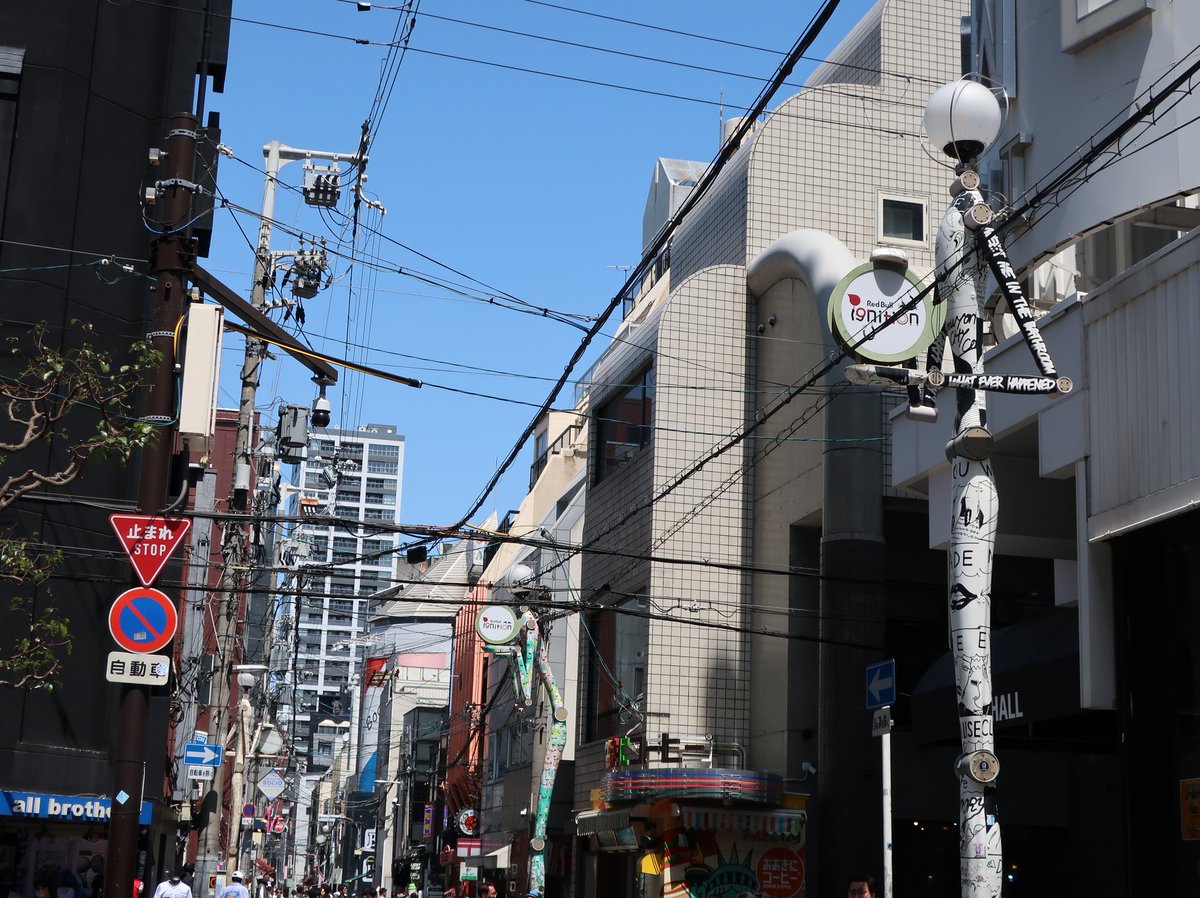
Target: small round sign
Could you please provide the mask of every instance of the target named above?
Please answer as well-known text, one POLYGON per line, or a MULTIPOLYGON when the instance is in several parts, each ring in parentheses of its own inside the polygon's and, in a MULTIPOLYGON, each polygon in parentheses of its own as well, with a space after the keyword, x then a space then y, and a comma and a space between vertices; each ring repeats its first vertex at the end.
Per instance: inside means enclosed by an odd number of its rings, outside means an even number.
POLYGON ((490 605, 481 609, 476 618, 476 632, 483 641, 492 644, 502 644, 510 642, 517 635, 518 625, 517 616, 510 607, 502 605, 490 605))
POLYGON ((286 831, 286 823, 285 818, 278 816, 273 818, 271 823, 272 833, 281 834, 286 831))
POLYGON ((256 809, 254 803, 245 803, 242 809, 242 816, 250 818, 254 817, 256 809))
POLYGON ((846 346, 853 346, 853 354, 862 360, 883 363, 903 362, 914 358, 928 347, 940 332, 946 316, 946 304, 933 305, 931 294, 906 311, 900 311, 919 293, 919 282, 911 272, 894 265, 867 263, 850 271, 831 293, 828 309, 829 325, 835 337, 846 346), (870 332, 874 336, 859 345, 854 345, 870 332))
POLYGON ((108 616, 110 632, 115 642, 124 650, 136 653, 154 653, 165 647, 172 639, 176 631, 178 619, 174 601, 159 590, 148 587, 137 587, 124 592, 114 601, 108 616))

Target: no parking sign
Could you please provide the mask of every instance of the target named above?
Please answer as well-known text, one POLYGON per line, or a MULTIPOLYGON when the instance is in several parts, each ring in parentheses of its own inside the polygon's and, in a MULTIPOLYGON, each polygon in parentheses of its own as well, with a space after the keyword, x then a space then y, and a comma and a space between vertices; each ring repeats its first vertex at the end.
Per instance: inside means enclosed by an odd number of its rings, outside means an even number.
POLYGON ((137 587, 120 594, 109 611, 108 621, 111 635, 116 643, 124 650, 136 653, 153 653, 166 646, 172 639, 176 631, 178 618, 174 601, 159 590, 147 587, 137 587))

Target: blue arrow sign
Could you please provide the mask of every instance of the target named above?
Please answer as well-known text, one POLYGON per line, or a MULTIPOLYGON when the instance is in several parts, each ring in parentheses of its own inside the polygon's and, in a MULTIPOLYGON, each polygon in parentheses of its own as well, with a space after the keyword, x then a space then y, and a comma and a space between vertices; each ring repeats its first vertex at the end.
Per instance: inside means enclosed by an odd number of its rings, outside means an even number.
POLYGON ((870 665, 866 669, 866 707, 871 710, 893 705, 897 696, 894 658, 870 665))
POLYGON ((196 742, 185 743, 183 757, 183 762, 188 765, 219 767, 223 761, 223 745, 196 742))

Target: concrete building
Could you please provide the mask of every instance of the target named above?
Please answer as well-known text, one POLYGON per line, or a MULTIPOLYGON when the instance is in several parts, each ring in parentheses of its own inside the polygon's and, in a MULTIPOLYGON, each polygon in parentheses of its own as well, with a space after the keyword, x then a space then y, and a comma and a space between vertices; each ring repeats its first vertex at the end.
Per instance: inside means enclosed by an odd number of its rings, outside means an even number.
POLYGON ((349 725, 354 690, 350 687, 363 659, 363 638, 368 629, 369 598, 391 584, 397 535, 386 530, 372 532, 372 521, 391 526, 400 521, 405 440, 391 424, 367 424, 356 430, 323 430, 312 433, 306 457, 296 468, 296 491, 284 498, 284 512, 292 515, 315 510, 311 521, 297 525, 288 537, 311 545, 298 623, 296 658, 301 677, 297 685, 296 735, 309 745, 308 769, 321 771, 330 765, 335 744, 349 725), (330 517, 360 523, 351 525, 323 520, 330 517))
MULTIPOLYGON (((0 6, 0 297, 6 335, 15 337, 40 324, 45 327, 47 345, 62 351, 79 343, 84 335, 76 320, 93 328, 88 339, 118 365, 127 361, 130 345, 154 328, 145 265, 151 239, 134 186, 147 179, 147 150, 164 145, 172 113, 193 111, 196 94, 223 90, 231 3, 214 0, 207 50, 202 2, 190 1, 166 6, 77 2, 59 6, 21 1, 0 6), (132 277, 100 263, 109 253, 135 265, 132 277)), ((53 606, 69 622, 76 641, 54 690, 0 689, 0 792, 0 826, 6 846, 0 881, 4 894, 33 895, 34 843, 46 846, 41 874, 88 896, 106 857, 105 827, 118 742, 117 721, 122 686, 107 683, 102 673, 111 644, 105 619, 115 597, 135 583, 107 519, 112 505, 120 508, 137 493, 141 463, 136 455, 129 465, 97 458, 64 492, 91 497, 92 503, 23 501, 9 508, 0 523, 3 533, 62 547, 66 555, 54 578, 39 586, 6 581, 0 592, 6 637, 28 631, 28 616, 11 614, 14 595, 29 597, 33 615, 53 606), (48 799, 88 811, 51 816, 48 799), (23 812, 10 798, 28 797, 23 812), (74 861, 86 860, 80 879, 74 861)), ((174 697, 158 688, 149 700, 143 815, 147 863, 139 875, 153 883, 174 860, 179 819, 172 807, 173 780, 166 739, 174 697)), ((6 457, 2 479, 27 466, 46 473, 63 458, 64 440, 58 439, 6 457)), ((81 438, 97 425, 90 412, 81 408, 57 427, 81 438)), ((203 121, 213 142, 197 142, 205 164, 215 167, 216 116, 203 121)), ((198 251, 205 256, 212 219, 196 207, 198 251)), ((6 352, 0 373, 15 378, 23 365, 21 358, 6 352)), ((163 579, 178 579, 179 563, 169 567, 163 579)))
MULTIPOLYGON (((922 497, 888 487, 884 462, 888 398, 843 386, 836 372, 777 412, 775 398, 810 375, 833 348, 824 316, 800 281, 777 270, 753 279, 754 265, 778 239, 803 228, 830 232, 863 261, 879 243, 903 248, 915 273, 932 269, 932 231, 941 211, 946 172, 920 145, 921 118, 928 93, 959 73, 961 4, 924 0, 878 2, 797 93, 757 126, 674 235, 655 274, 638 286, 616 340, 590 374, 585 411, 594 418, 583 536, 582 595, 602 606, 584 616, 574 799, 579 833, 576 894, 628 893, 640 872, 648 894, 701 894, 705 878, 735 876, 755 890, 769 877, 776 895, 824 894, 842 886, 848 870, 878 868, 881 842, 880 803, 879 745, 871 739, 861 683, 866 664, 884 658, 894 621, 927 635, 945 631, 941 604, 909 613, 912 595, 884 596, 885 573, 937 584, 945 574, 934 553, 910 554, 905 534, 925 518, 922 497), (713 455, 729 436, 771 412, 751 438, 713 455), (650 844, 653 860, 640 861, 637 848, 650 844)), ((670 208, 652 190, 647 211, 670 208)))

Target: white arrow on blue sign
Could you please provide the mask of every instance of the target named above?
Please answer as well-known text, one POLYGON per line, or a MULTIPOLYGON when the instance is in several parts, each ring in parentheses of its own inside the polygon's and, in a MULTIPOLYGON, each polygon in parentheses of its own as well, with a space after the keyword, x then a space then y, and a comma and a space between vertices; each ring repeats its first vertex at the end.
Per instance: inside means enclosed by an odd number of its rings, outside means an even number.
POLYGON ((870 665, 866 669, 866 707, 871 710, 877 709, 895 704, 897 692, 896 688, 895 665, 894 659, 889 659, 885 661, 870 665))
POLYGON ((212 744, 197 742, 191 742, 184 745, 183 762, 187 765, 193 765, 219 767, 223 761, 223 746, 218 744, 212 744))

